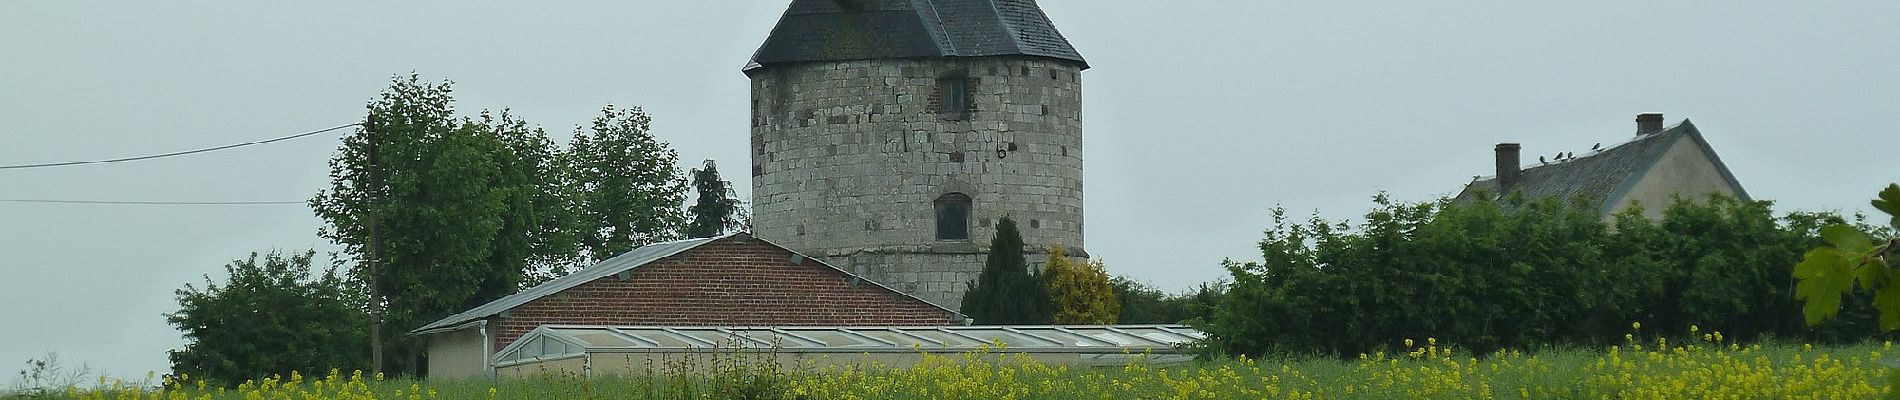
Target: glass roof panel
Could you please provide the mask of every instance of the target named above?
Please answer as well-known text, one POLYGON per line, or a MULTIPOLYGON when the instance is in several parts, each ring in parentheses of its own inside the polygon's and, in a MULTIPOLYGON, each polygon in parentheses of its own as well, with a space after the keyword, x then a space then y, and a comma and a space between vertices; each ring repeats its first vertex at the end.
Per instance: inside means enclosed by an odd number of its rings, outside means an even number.
POLYGON ((635 347, 646 347, 644 343, 636 343, 604 329, 564 330, 557 330, 557 332, 586 343, 589 348, 612 348, 635 347))
POLYGON ((875 346, 884 347, 889 345, 851 335, 836 329, 781 329, 796 336, 824 343, 828 347, 858 347, 875 346))
POLYGON ((1057 345, 1049 341, 1001 329, 953 329, 958 333, 981 339, 987 342, 994 342, 999 341, 1011 347, 1048 346, 1057 345))
POLYGON ((1132 331, 1130 332, 1138 335, 1144 338, 1165 343, 1172 344, 1185 342, 1191 339, 1186 337, 1156 330, 1145 330, 1143 331, 1132 331))
POLYGON ((915 346, 920 347, 938 347, 938 344, 930 342, 896 332, 885 330, 865 330, 852 330, 859 334, 876 338, 895 343, 902 348, 907 348, 915 346))
POLYGON ((1066 332, 1051 328, 1017 328, 1016 330, 1026 334, 1059 342, 1063 346, 1071 346, 1094 347, 1109 346, 1109 344, 1080 335, 1066 332))
POLYGON ((1153 346, 1155 344, 1143 339, 1133 337, 1101 328, 1069 328, 1070 331, 1096 339, 1110 342, 1122 346, 1153 346))
MULTIPOLYGON (((974 347, 986 344, 985 342, 934 330, 918 330, 914 331, 906 331, 908 333, 938 341, 943 343, 943 347, 974 347)), ((926 346, 931 346, 927 343, 926 346)))
POLYGON ((743 330, 735 329, 731 331, 738 336, 758 341, 750 344, 749 346, 759 347, 795 348, 818 347, 825 347, 821 345, 814 346, 811 342, 781 335, 768 329, 747 329, 743 330))
MULTIPOLYGON (((715 347, 725 348, 748 347, 763 347, 746 339, 742 336, 709 329, 675 329, 679 333, 696 338, 702 341, 713 343, 715 347)), ((701 346, 705 346, 702 342, 701 346)))
POLYGON ((690 346, 695 347, 706 347, 703 344, 679 337, 660 329, 654 328, 620 328, 621 331, 633 336, 659 343, 658 347, 681 348, 690 346))

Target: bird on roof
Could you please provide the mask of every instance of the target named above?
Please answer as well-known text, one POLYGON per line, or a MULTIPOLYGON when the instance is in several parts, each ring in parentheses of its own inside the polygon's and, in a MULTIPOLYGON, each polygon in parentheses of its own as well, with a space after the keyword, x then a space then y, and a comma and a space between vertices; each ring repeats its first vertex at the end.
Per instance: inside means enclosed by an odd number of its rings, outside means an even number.
POLYGON ((1544 156, 1540 155, 1538 159, 1540 163, 1544 164, 1548 164, 1548 162, 1544 156))
POLYGON ((1591 150, 1596 151, 1601 151, 1601 142, 1594 144, 1591 149, 1591 150))

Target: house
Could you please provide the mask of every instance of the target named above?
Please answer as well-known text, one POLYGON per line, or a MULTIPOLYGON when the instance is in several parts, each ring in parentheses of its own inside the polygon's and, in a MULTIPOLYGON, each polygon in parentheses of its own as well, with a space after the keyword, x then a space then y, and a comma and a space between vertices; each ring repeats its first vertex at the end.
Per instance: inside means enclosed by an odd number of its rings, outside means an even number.
POLYGON ((942 326, 962 323, 962 315, 745 233, 647 245, 582 270, 412 330, 409 334, 427 337, 427 374, 432 378, 493 376, 496 353, 530 332, 544 326, 587 325, 670 326, 942 326))
POLYGON ((1475 179, 1453 199, 1457 202, 1475 201, 1486 195, 1494 199, 1515 191, 1534 198, 1558 197, 1569 199, 1579 198, 1600 208, 1599 213, 1605 220, 1635 204, 1642 204, 1644 217, 1660 219, 1664 209, 1677 196, 1694 199, 1717 193, 1747 201, 1750 197, 1699 130, 1688 120, 1666 129, 1662 113, 1638 114, 1636 137, 1630 141, 1605 147, 1599 144, 1589 150, 1544 156, 1526 169, 1520 161, 1520 143, 1501 143, 1495 146, 1497 175, 1475 179))

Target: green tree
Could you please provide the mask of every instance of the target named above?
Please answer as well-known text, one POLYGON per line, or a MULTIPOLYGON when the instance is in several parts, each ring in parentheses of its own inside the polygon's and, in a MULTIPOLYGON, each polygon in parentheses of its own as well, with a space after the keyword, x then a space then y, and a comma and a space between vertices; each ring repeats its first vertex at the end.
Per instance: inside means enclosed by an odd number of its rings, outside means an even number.
POLYGON ((984 267, 977 280, 968 284, 970 288, 963 297, 961 311, 973 319, 976 324, 997 325, 1049 324, 1048 298, 1039 276, 1030 272, 1025 258, 1023 241, 1015 222, 1006 215, 998 221, 996 234, 992 241, 984 267))
POLYGON ((183 332, 188 344, 170 352, 173 374, 189 374, 195 378, 230 384, 252 378, 295 371, 357 370, 369 366, 366 325, 367 316, 361 307, 362 297, 333 269, 314 275, 311 263, 313 252, 285 255, 274 251, 260 258, 256 253, 225 265, 228 276, 221 285, 206 277, 202 288, 188 284, 176 292, 179 310, 164 315, 169 323, 183 332))
POLYGON ((612 257, 646 244, 677 239, 685 223, 685 217, 681 210, 685 197, 686 183, 676 165, 677 153, 649 133, 651 118, 638 107, 619 109, 609 104, 586 128, 577 128, 573 140, 563 158, 567 166, 564 179, 570 193, 576 194, 574 206, 579 218, 577 236, 582 257, 590 262, 612 257))
POLYGON ((1119 303, 1118 324, 1148 324, 1177 323, 1182 321, 1175 317, 1181 313, 1171 309, 1167 293, 1148 284, 1123 276, 1115 276, 1110 282, 1119 303))
POLYGON ((505 113, 473 120, 454 118, 450 83, 427 84, 413 74, 395 79, 390 88, 368 106, 369 112, 360 130, 346 137, 331 163, 332 187, 318 193, 309 204, 326 223, 319 233, 343 247, 341 262, 350 262, 349 274, 368 288, 372 323, 371 338, 376 352, 396 355, 372 366, 377 370, 416 371, 421 353, 420 341, 405 335, 391 335, 385 324, 399 332, 515 292, 533 260, 556 258, 558 240, 542 235, 557 224, 548 222, 537 206, 558 207, 560 202, 541 192, 547 153, 545 136, 505 113))
POLYGON ((1116 276, 1110 281, 1119 303, 1118 324, 1176 324, 1202 320, 1209 317, 1225 297, 1227 284, 1223 281, 1204 282, 1181 294, 1170 294, 1146 284, 1121 276, 1116 276))
POLYGON ((1042 274, 1043 282, 1052 306, 1051 321, 1056 324, 1076 324, 1099 325, 1117 323, 1120 311, 1120 305, 1102 261, 1092 261, 1079 263, 1069 258, 1060 245, 1049 247, 1042 274))
POLYGON ((709 159, 704 161, 702 167, 691 171, 693 188, 696 192, 697 200, 689 210, 691 221, 687 228, 686 236, 696 238, 715 237, 731 230, 743 228, 744 212, 730 182, 721 179, 714 160, 709 159))

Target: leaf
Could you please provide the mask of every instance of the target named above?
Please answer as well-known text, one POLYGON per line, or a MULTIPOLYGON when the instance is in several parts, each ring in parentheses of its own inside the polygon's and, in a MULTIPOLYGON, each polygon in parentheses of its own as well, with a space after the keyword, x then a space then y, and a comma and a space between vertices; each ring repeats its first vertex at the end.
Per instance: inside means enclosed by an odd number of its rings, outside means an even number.
POLYGON ((1892 216, 1891 224, 1896 228, 1900 228, 1900 184, 1890 184, 1887 188, 1880 192, 1877 198, 1872 201, 1872 205, 1876 208, 1892 216))
POLYGON ((1876 287, 1876 285, 1884 281, 1888 271, 1884 265, 1880 265, 1876 263, 1868 262, 1861 265, 1854 269, 1855 273, 1855 280, 1863 290, 1873 291, 1876 287))
MULTIPOLYGON (((1798 281, 1795 292, 1795 298, 1805 301, 1803 312, 1809 325, 1815 325, 1835 315, 1839 310, 1842 296, 1852 289, 1855 277, 1848 260, 1837 250, 1830 248, 1820 248, 1807 253, 1803 261, 1795 266, 1794 273, 1798 281)), ((1896 318, 1900 318, 1900 314, 1896 314, 1896 318)))
POLYGON ((1857 254, 1863 253, 1873 247, 1872 240, 1868 235, 1851 226, 1843 224, 1836 224, 1822 228, 1820 233, 1822 238, 1844 253, 1857 254))
POLYGON ((1880 314, 1880 330, 1892 330, 1900 326, 1900 285, 1887 285, 1876 292, 1873 300, 1873 304, 1880 314))

